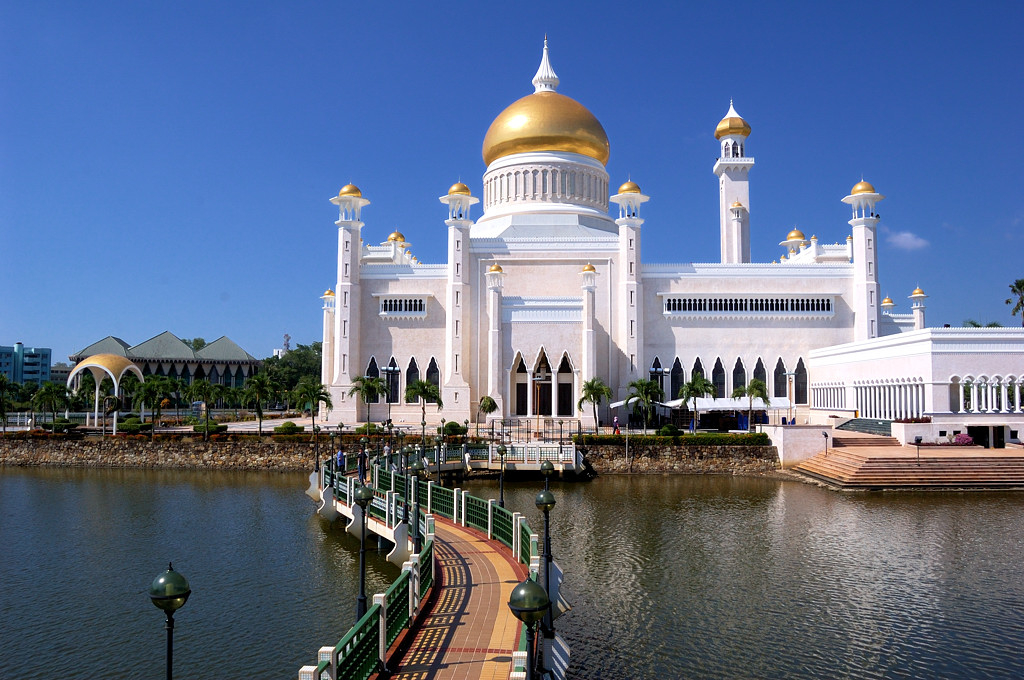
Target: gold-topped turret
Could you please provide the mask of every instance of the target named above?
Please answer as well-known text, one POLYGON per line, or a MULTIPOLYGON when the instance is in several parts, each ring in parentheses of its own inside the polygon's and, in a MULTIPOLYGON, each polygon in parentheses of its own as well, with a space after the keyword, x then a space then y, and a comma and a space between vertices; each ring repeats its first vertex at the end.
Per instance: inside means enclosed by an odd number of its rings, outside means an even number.
POLYGON ((471 192, 468 186, 460 181, 451 186, 447 192, 449 196, 454 195, 471 195, 471 192))
POLYGON ((738 135, 744 137, 750 136, 751 131, 751 127, 736 111, 731 100, 730 100, 730 106, 726 115, 718 124, 715 131, 715 138, 720 140, 722 137, 730 135, 738 135))
POLYGON ((582 272, 588 273, 591 272, 596 272, 596 271, 595 267, 590 263, 588 263, 583 267, 582 272))
POLYGON ((629 180, 620 186, 617 193, 621 194, 628 193, 642 193, 640 187, 633 181, 629 180))
POLYGON ((502 273, 503 271, 502 267, 499 264, 495 263, 489 267, 488 272, 491 273, 502 273))
POLYGON ((387 239, 388 242, 396 242, 402 245, 406 245, 404 235, 400 232, 396 230, 389 235, 387 239))
POLYGON ((342 187, 338 194, 339 197, 362 197, 362 194, 359 188, 353 184, 349 183, 342 187))
POLYGON ((856 184, 855 184, 851 190, 851 195, 855 195, 867 193, 877 193, 873 185, 866 181, 862 180, 856 184))

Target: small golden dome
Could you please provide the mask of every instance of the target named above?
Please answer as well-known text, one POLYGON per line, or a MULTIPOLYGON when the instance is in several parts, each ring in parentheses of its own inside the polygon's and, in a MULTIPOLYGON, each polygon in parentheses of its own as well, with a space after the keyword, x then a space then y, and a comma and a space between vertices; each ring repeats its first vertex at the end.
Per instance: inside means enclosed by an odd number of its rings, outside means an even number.
POLYGON ((331 289, 327 289, 323 295, 323 297, 334 297, 335 295, 334 291, 331 289))
POLYGON ((881 301, 881 305, 884 306, 894 306, 895 304, 894 302, 891 298, 887 296, 881 301))
POLYGON ((404 243, 405 239, 404 235, 400 231, 395 231, 390 234, 387 238, 388 242, 397 242, 400 244, 404 243))
POLYGON ((360 189, 356 186, 352 184, 347 184, 340 189, 338 196, 341 197, 362 197, 360 189))
POLYGON ((737 201, 735 201, 731 204, 730 208, 742 208, 744 207, 741 202, 737 201))
POLYGON ((495 263, 489 267, 488 272, 493 273, 502 273, 503 271, 502 267, 499 264, 495 263))
POLYGON ((448 191, 448 195, 472 195, 469 187, 460 181, 454 184, 450 187, 448 191))
POLYGON ((540 91, 526 96, 511 104, 494 119, 485 136, 482 149, 483 160, 488 165, 497 159, 514 154, 535 151, 566 151, 588 156, 606 164, 610 154, 610 145, 604 129, 594 115, 581 104, 570 98, 553 91, 540 91))
POLYGON ((751 127, 735 110, 731 101, 730 108, 726 115, 718 124, 715 131, 715 138, 720 140, 723 136, 732 135, 737 135, 745 137, 751 133, 751 127))
POLYGON ((799 229, 794 229, 787 234, 786 241, 794 241, 798 240, 801 241, 805 240, 805 235, 799 229))
POLYGON ((851 190, 851 195, 854 195, 866 193, 876 193, 876 191, 872 184, 863 180, 853 186, 851 190))
POLYGON ((595 267, 590 263, 588 263, 583 267, 582 272, 588 273, 592 272, 596 272, 596 271, 595 267))
POLYGON ((640 187, 635 183, 631 181, 628 181, 620 186, 617 193, 621 194, 628 193, 641 193, 640 187))
POLYGON ((924 296, 925 294, 923 290, 919 287, 915 288, 911 295, 912 296, 924 296))

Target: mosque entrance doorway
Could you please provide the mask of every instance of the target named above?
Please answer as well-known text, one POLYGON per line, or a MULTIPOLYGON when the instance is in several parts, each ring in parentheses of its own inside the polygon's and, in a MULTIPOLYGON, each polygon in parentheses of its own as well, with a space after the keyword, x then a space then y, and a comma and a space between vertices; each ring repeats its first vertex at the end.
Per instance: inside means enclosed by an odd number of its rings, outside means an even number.
POLYGON ((987 426, 967 426, 967 434, 973 439, 975 444, 986 448, 990 448, 990 439, 989 434, 990 428, 987 426))

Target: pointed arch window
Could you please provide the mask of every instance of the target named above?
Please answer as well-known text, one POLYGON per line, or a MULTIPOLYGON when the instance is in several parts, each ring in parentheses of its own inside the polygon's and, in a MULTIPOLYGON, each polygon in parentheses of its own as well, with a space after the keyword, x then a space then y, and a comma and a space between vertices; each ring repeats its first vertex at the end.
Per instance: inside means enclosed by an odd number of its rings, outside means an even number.
POLYGON ((787 390, 786 368, 781 358, 779 358, 775 368, 773 378, 774 385, 773 396, 776 397, 788 397, 787 390))
POLYGON ((670 375, 670 394, 668 395, 668 399, 675 399, 679 398, 679 392, 685 381, 685 375, 678 356, 673 363, 670 375))
POLYGON ((694 379, 697 375, 704 376, 704 369, 700 360, 699 357, 695 361, 691 375, 694 379))
POLYGON ((715 398, 725 398, 726 382, 726 378, 725 371, 720 358, 718 358, 712 371, 712 381, 715 391, 715 398))
POLYGON ((794 384, 794 402, 798 404, 808 404, 808 378, 807 371, 804 365, 802 358, 800 358, 795 369, 794 384))
MULTIPOLYGON (((371 357, 364 375, 369 378, 380 378, 380 370, 374 357, 371 357)), ((380 394, 378 396, 372 403, 380 403, 380 394)))
MULTIPOLYGON (((439 369, 435 359, 432 357, 429 363, 426 373, 426 381, 432 384, 436 387, 440 388, 439 369)), ((435 403, 435 400, 425 400, 429 403, 435 403)))
POLYGON ((655 357, 649 372, 651 381, 657 383, 660 389, 664 392, 665 385, 664 384, 664 376, 661 363, 659 358, 655 357))
POLYGON ((758 359, 753 372, 753 378, 762 381, 767 387, 768 383, 766 373, 766 369, 760 357, 758 359))
POLYGON ((736 362, 733 369, 732 380, 733 389, 734 389, 746 386, 746 375, 744 366, 741 358, 737 358, 736 362))
MULTIPOLYGON (((415 358, 411 358, 406 371, 406 386, 411 385, 420 379, 419 376, 419 370, 415 358)), ((416 399, 405 398, 407 403, 414 403, 416 399)))
POLYGON ((386 403, 399 403, 399 397, 401 378, 401 371, 394 357, 392 357, 385 370, 386 399, 386 403))

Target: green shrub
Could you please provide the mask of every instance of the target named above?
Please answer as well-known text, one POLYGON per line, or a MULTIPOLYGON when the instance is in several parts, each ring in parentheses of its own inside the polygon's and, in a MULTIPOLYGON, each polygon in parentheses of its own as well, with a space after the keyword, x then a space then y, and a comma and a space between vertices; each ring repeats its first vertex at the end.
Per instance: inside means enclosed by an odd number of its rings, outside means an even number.
POLYGON ((304 431, 304 427, 296 425, 293 421, 287 421, 274 428, 274 433, 276 434, 287 435, 300 433, 304 431))
POLYGON ((370 434, 370 435, 382 433, 384 428, 381 428, 374 423, 368 423, 355 429, 355 434, 360 435, 365 435, 370 434))
POLYGON ((447 421, 444 426, 444 434, 447 436, 457 436, 467 434, 467 428, 459 423, 454 421, 447 421))
POLYGON ((669 423, 660 428, 657 433, 658 436, 674 436, 679 434, 679 429, 676 425, 669 423))
POLYGON ((198 424, 193 426, 193 431, 201 434, 207 431, 209 435, 223 433, 227 431, 228 427, 227 425, 221 425, 211 422, 208 429, 205 424, 198 424))
POLYGON ((152 427, 152 423, 142 423, 138 417, 132 417, 118 423, 118 432, 126 434, 137 434, 145 431, 149 431, 152 427))
MULTIPOLYGON (((681 446, 766 446, 771 445, 770 439, 766 433, 720 433, 676 434, 669 436, 647 435, 629 435, 630 443, 634 442, 638 445, 644 444, 659 445, 671 444, 681 446)), ((606 445, 610 444, 625 445, 625 435, 574 435, 574 441, 581 445, 606 445)))

